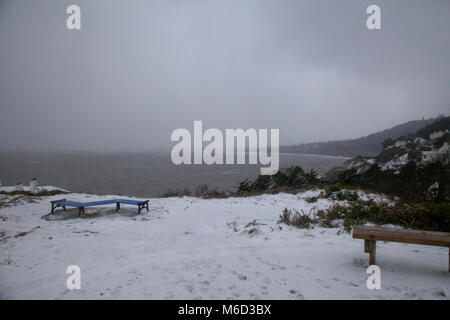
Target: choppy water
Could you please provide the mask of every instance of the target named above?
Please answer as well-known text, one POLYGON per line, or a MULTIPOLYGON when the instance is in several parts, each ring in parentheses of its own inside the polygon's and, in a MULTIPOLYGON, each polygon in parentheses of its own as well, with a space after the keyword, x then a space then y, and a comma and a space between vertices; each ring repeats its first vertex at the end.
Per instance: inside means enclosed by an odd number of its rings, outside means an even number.
MULTIPOLYGON (((75 192, 84 192, 104 195, 109 194, 117 194, 141 197, 152 197, 161 195, 167 190, 173 188, 194 190, 199 184, 207 184, 221 190, 235 190, 239 182, 247 178, 253 179, 257 177, 260 167, 256 165, 183 165, 177 166, 172 164, 169 152, 149 152, 147 153, 0 153, 0 179, 3 185, 13 185, 20 181, 26 186, 32 178, 36 177, 41 185, 54 185, 75 192)), ((313 168, 317 169, 318 173, 322 174, 346 160, 346 158, 315 155, 289 154, 280 154, 280 166, 300 165, 306 170, 313 168)))

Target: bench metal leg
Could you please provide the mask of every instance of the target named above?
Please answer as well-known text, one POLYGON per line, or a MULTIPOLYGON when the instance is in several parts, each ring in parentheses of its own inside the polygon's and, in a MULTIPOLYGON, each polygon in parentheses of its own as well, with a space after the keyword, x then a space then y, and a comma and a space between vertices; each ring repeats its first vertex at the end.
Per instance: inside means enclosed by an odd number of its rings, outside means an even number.
POLYGON ((139 203, 138 206, 138 214, 140 214, 141 210, 145 208, 147 211, 147 212, 149 211, 148 202, 149 201, 144 201, 146 202, 139 203))
POLYGON ((84 207, 79 207, 79 216, 83 215, 84 217, 84 207))
POLYGON ((53 214, 56 209, 57 208, 61 206, 65 211, 65 206, 62 206, 58 204, 52 204, 51 210, 51 214, 53 214))
POLYGON ((116 212, 118 212, 120 208, 120 203, 117 203, 116 206, 116 212))

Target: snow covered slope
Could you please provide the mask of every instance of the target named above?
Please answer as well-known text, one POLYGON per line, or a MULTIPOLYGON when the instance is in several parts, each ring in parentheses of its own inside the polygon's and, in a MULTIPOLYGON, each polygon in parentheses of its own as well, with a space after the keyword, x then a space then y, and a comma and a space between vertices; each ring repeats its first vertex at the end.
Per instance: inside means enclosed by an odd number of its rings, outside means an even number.
MULTIPOLYGON (((450 299, 450 275, 447 271, 448 249, 395 243, 378 243, 376 260, 381 268, 381 290, 370 290, 366 287, 368 255, 363 252, 363 241, 352 239, 350 234, 337 234, 339 230, 318 228, 303 230, 277 224, 278 217, 285 207, 309 212, 312 208, 324 208, 332 204, 332 200, 320 199, 315 203, 306 203, 305 197, 317 195, 319 191, 311 191, 298 195, 279 194, 245 198, 214 199, 180 198, 150 199, 150 212, 138 216, 135 206, 126 206, 117 214, 113 206, 86 208, 86 217, 78 218, 75 208, 47 217, 50 208, 49 201, 60 197, 29 198, 0 195, 9 206, 0 207, 0 298, 63 299, 320 299, 450 299), (81 289, 69 291, 66 287, 66 267, 77 264, 81 269, 81 289)), ((68 194, 65 198, 80 201, 108 199, 113 196, 94 196, 82 194, 68 194)))
POLYGON ((369 157, 357 156, 328 171, 325 176, 327 180, 335 180, 345 172, 354 171, 354 174, 360 174, 369 170, 373 165, 377 165, 382 171, 393 170, 395 174, 399 173, 399 169, 411 161, 417 165, 422 166, 438 160, 446 162, 450 155, 450 117, 437 119, 414 134, 397 138, 396 140, 388 139, 384 142, 382 151, 375 157, 369 157))

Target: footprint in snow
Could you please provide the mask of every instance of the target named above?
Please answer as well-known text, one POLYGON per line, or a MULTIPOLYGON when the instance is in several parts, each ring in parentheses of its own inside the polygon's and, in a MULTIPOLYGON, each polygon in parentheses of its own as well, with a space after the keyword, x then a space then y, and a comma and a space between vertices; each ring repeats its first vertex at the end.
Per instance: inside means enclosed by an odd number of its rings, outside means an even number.
POLYGON ((395 286, 390 286, 386 287, 386 290, 389 291, 398 292, 396 293, 401 292, 401 289, 395 286))
POLYGON ((245 281, 246 279, 247 281, 247 276, 240 274, 233 270, 232 269, 231 273, 237 276, 239 280, 245 281))
POLYGON ((355 283, 351 282, 345 282, 345 284, 353 287, 359 287, 359 285, 355 283))
POLYGON ((331 289, 331 286, 327 285, 322 279, 316 279, 314 280, 324 288, 329 289, 331 289))
POLYGON ((238 275, 238 279, 243 281, 246 280, 247 280, 247 276, 242 275, 238 275))
POLYGON ((257 300, 260 299, 258 295, 254 293, 250 293, 250 297, 253 299, 257 300))
POLYGON ((292 289, 290 290, 289 291, 290 294, 295 296, 297 299, 304 300, 304 296, 300 293, 299 293, 295 290, 292 289))

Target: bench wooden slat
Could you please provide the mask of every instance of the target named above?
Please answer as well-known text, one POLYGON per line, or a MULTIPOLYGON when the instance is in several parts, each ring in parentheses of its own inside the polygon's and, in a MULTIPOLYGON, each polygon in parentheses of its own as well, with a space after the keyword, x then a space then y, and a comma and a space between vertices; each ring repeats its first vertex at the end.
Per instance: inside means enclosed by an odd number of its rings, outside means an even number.
POLYGON ((358 226, 354 226, 353 233, 353 238, 369 240, 389 241, 394 242, 400 242, 413 244, 430 245, 435 246, 450 247, 450 233, 442 232, 407 230, 390 229, 378 227, 358 226))

